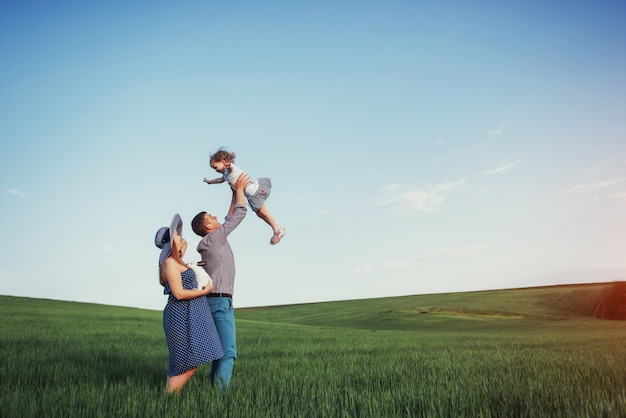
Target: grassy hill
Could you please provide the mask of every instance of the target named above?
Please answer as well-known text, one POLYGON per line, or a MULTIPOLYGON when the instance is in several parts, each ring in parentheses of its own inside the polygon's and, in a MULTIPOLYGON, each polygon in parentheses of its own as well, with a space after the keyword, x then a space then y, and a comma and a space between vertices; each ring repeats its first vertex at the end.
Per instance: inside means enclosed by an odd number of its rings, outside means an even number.
POLYGON ((626 416, 626 344, 626 321, 603 321, 596 318, 617 315, 624 304, 624 282, 410 296, 257 308, 237 309, 238 357, 233 383, 226 398, 210 381, 210 366, 201 366, 179 399, 162 396, 168 361, 160 311, 41 299, 0 296, 0 314, 4 318, 0 342, 0 417, 62 416, 67 417, 102 416, 167 416, 212 417, 235 416, 276 417, 289 416, 318 417, 525 416, 581 417, 596 416, 626 416))
POLYGON ((292 324, 341 327, 382 330, 407 330, 426 327, 444 329, 461 321, 480 327, 496 326, 497 320, 507 320, 505 326, 515 326, 516 319, 520 325, 535 321, 575 319, 591 319, 603 300, 608 304, 603 311, 613 315, 607 315, 607 319, 622 319, 613 314, 622 313, 618 308, 624 305, 622 298, 606 296, 616 294, 616 289, 623 293, 623 282, 581 284, 470 292, 421 295, 283 306, 239 309, 237 318, 243 320, 287 323, 292 324))
MULTIPOLYGON (((514 321, 523 322, 602 318, 607 319, 626 319, 626 282, 608 282, 604 283, 578 284, 483 291, 418 295, 263 307, 237 308, 237 320, 332 327, 379 330, 405 330, 454 324, 461 322, 486 325, 504 321, 507 326, 513 326, 514 321)), ((94 322, 98 321, 97 315, 104 312, 112 314, 117 323, 125 321, 153 320, 155 314, 160 317, 160 312, 93 304, 6 296, 0 296, 0 312, 17 319, 31 320, 46 316, 51 310, 57 313, 68 312, 65 317, 68 322, 78 315, 87 317, 95 314, 94 322)))

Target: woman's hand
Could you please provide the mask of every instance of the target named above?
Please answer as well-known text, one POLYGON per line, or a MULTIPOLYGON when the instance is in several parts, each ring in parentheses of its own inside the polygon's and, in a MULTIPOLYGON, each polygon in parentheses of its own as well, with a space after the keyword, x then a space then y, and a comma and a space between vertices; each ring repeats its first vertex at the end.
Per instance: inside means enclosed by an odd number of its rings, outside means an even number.
POLYGON ((208 295, 213 290, 213 286, 212 282, 209 282, 206 286, 202 288, 203 293, 204 291, 203 295, 208 295))

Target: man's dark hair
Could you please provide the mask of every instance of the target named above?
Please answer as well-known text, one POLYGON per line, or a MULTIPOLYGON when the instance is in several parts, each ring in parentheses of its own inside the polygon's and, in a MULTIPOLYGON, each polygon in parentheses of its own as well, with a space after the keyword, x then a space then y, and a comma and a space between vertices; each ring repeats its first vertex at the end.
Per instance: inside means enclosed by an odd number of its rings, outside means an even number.
POLYGON ((199 213, 192 219, 191 224, 192 229, 195 234, 201 237, 204 237, 207 233, 204 223, 205 216, 208 214, 204 211, 199 213))

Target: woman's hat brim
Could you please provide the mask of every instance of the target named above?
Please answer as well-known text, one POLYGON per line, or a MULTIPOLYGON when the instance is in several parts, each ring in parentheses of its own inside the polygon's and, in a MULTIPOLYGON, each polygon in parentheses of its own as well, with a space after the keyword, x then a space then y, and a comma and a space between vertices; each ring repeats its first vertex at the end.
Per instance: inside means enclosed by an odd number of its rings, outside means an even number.
POLYGON ((172 231, 176 231, 178 235, 182 236, 182 231, 183 223, 181 218, 179 214, 175 214, 169 227, 163 227, 158 230, 155 239, 155 245, 162 249, 159 258, 159 267, 171 253, 172 247, 172 242, 174 235, 172 231))

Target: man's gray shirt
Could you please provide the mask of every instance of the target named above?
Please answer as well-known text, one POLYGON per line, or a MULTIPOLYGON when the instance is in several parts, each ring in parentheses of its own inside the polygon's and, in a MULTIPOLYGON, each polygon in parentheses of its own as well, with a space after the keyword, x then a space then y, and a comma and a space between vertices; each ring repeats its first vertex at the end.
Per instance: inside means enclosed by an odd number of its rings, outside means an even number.
POLYGON ((225 221, 219 228, 203 237, 196 249, 200 254, 203 262, 205 262, 204 268, 213 280, 213 288, 212 293, 227 293, 232 295, 234 292, 235 270, 235 264, 233 252, 227 239, 229 234, 239 225, 246 216, 247 210, 245 206, 238 204, 234 207, 233 215, 225 217, 225 221))

